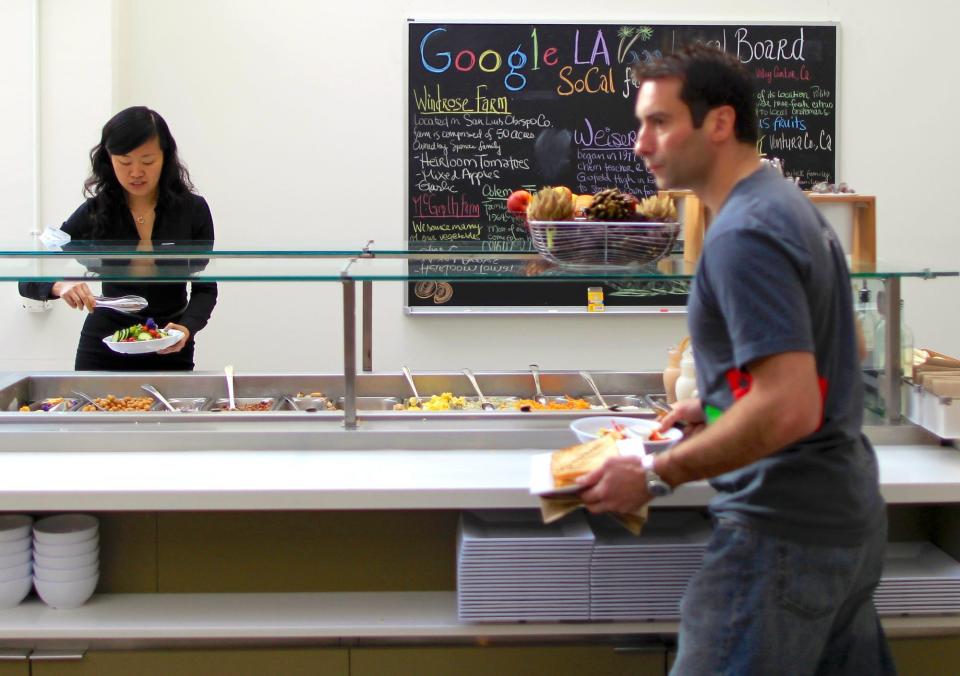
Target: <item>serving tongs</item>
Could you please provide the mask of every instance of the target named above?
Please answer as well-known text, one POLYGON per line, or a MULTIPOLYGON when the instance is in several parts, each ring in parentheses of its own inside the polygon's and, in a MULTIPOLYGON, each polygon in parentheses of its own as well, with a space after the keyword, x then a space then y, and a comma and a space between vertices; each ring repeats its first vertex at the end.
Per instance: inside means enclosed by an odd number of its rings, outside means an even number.
MULTIPOLYGON (((672 407, 669 404, 665 403, 656 397, 648 394, 649 395, 644 395, 644 399, 650 407, 656 411, 656 417, 658 421, 662 421, 666 416, 673 411, 672 407)), ((674 427, 682 431, 685 429, 686 425, 685 421, 676 421, 673 426, 674 427)))
POLYGON ((541 388, 539 366, 536 364, 530 364, 529 367, 532 374, 535 386, 535 395, 534 400, 542 406, 547 406, 547 399, 544 395, 541 388))
POLYGON ((462 371, 464 375, 468 378, 476 392, 480 401, 482 410, 493 411, 497 409, 492 403, 487 400, 480 389, 475 377, 471 370, 465 367, 462 371))
POLYGON ((582 370, 578 372, 581 376, 588 384, 597 398, 601 406, 613 412, 619 412, 621 409, 620 405, 608 405, 604 399, 591 375, 587 372, 582 370))
POLYGON ((182 412, 182 410, 175 407, 155 388, 151 385, 147 384, 142 384, 141 389, 156 397, 160 403, 166 407, 169 411, 176 412, 182 412))
POLYGON ((287 403, 294 411, 301 412, 307 412, 309 413, 318 412, 318 408, 314 406, 308 406, 302 409, 294 397, 284 394, 283 398, 287 403))
POLYGON ((418 393, 417 389, 414 382, 412 375, 410 371, 407 366, 402 366, 401 369, 413 393, 415 401, 417 406, 422 408, 422 400, 418 393))
POLYGON ((147 300, 141 296, 131 295, 117 297, 108 297, 98 296, 94 298, 95 307, 109 309, 125 314, 135 314, 145 309, 148 305, 147 300))
POLYGON ((110 412, 102 406, 94 399, 88 395, 84 393, 79 391, 73 390, 72 393, 80 397, 92 405, 97 409, 104 412, 110 412))

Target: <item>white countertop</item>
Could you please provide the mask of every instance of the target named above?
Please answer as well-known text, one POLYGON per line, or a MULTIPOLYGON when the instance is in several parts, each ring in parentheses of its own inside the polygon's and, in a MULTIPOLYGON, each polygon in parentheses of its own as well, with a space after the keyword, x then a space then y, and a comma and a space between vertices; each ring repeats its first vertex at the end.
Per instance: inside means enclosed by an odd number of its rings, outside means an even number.
MULTIPOLYGON (((515 637, 553 639, 560 637, 676 634, 678 622, 666 621, 636 622, 479 623, 461 622, 457 616, 455 591, 405 592, 154 594, 98 594, 79 609, 67 611, 53 610, 34 597, 11 609, 0 610, 0 638, 8 642, 26 641, 42 646, 44 642, 90 645, 132 642, 142 646, 152 643, 166 645, 173 641, 268 641, 283 639, 493 639, 515 637)), ((959 616, 882 618, 886 630, 891 636, 955 634, 960 626, 959 616)))
MULTIPOLYGON (((528 490, 530 456, 544 449, 502 449, 494 450, 359 450, 341 451, 331 450, 115 452, 0 452, 0 511, 89 510, 423 509, 509 508, 538 506, 528 490)), ((889 503, 960 503, 960 451, 948 446, 878 446, 883 494, 889 503)), ((663 506, 703 506, 714 492, 703 482, 681 487, 674 495, 657 503, 663 506)))

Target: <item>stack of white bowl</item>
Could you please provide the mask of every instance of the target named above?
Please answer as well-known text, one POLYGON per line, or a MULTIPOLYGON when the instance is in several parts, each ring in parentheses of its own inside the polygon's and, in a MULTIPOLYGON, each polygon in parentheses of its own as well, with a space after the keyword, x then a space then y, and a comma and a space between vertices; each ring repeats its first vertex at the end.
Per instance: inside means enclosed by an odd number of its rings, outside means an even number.
POLYGON ((32 585, 32 559, 30 546, 31 542, 30 532, 33 521, 29 515, 5 514, 0 516, 0 608, 11 608, 19 604, 29 593, 32 585))
POLYGON ((63 514, 40 519, 34 523, 33 530, 34 539, 33 546, 34 552, 33 583, 41 599, 49 606, 59 609, 77 608, 88 600, 95 590, 99 577, 99 549, 98 520, 93 516, 82 514, 63 514))

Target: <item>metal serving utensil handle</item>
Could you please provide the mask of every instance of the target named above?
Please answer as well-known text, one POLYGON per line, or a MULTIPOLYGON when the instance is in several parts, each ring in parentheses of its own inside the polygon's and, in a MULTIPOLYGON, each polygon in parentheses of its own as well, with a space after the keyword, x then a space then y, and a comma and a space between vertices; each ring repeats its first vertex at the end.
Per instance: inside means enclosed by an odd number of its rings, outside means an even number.
POLYGON ((84 393, 79 391, 73 390, 73 394, 77 395, 99 410, 106 412, 107 410, 88 395, 84 393))
POLYGON ((413 393, 418 406, 422 406, 422 400, 418 392, 414 382, 412 374, 407 366, 402 366, 401 369, 413 393))
POLYGON ((234 392, 234 367, 231 365, 227 365, 224 370, 225 372, 228 394, 228 405, 230 410, 236 409, 236 406, 234 392))
POLYGON ((180 410, 171 405, 169 402, 157 389, 150 385, 146 384, 142 384, 140 388, 156 397, 169 411, 175 412, 179 412, 180 410))
POLYGON ((481 408, 484 410, 495 410, 495 406, 486 399, 481 390, 474 375, 470 369, 464 368, 462 371, 467 378, 468 378, 476 392, 481 403, 481 408))
MULTIPOLYGON (((654 409, 657 413, 657 420, 662 421, 664 417, 673 411, 669 404, 662 403, 655 398, 649 395, 644 395, 644 399, 650 407, 654 409)), ((686 425, 685 421, 678 421, 672 426, 682 431, 685 429, 686 425)))
POLYGON ((581 370, 579 373, 589 385, 603 408, 611 408, 604 399, 592 377, 588 372, 581 370))
POLYGON ((530 364, 529 367, 532 374, 535 386, 535 401, 542 405, 547 405, 547 400, 542 391, 540 381, 540 375, 539 366, 536 364, 530 364))

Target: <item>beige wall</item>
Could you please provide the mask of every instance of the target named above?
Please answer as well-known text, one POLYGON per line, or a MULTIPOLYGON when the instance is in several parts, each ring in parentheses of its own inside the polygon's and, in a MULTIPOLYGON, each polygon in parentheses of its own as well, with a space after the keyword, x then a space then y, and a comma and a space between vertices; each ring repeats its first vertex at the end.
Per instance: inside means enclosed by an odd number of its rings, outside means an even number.
MULTIPOLYGON (((436 1, 327 3, 287 0, 140 0, 44 0, 40 33, 41 79, 40 213, 43 223, 60 223, 79 203, 87 152, 111 110, 144 103, 162 111, 173 129, 199 190, 210 202, 221 242, 271 235, 277 243, 341 237, 397 241, 403 234, 404 111, 403 32, 406 17, 524 20, 515 3, 498 0, 457 11, 436 1)), ((950 197, 955 191, 951 163, 959 148, 948 119, 958 99, 945 73, 953 59, 948 31, 960 9, 938 5, 937 17, 890 2, 813 0, 796 6, 738 0, 721 6, 709 1, 678 0, 663 9, 615 0, 586 12, 582 1, 556 0, 534 20, 767 21, 838 21, 841 27, 839 177, 862 192, 878 195, 880 256, 914 266, 959 266, 960 230, 950 197)), ((402 314, 400 285, 385 283, 375 285, 375 369, 397 369, 403 362, 415 369, 520 368, 535 360, 544 368, 659 368, 666 348, 684 332, 682 317, 409 318, 402 314)), ((199 338, 198 369, 215 370, 230 362, 245 370, 341 370, 340 290, 334 284, 223 284, 213 322, 199 338), (271 349, 278 334, 294 327, 297 334, 271 349)), ((62 306, 41 315, 21 311, 14 288, 0 289, 0 319, 8 328, 0 338, 0 369, 70 368, 80 317, 62 306)), ((960 321, 955 300, 960 281, 906 282, 906 315, 919 344, 960 355, 960 321)), ((22 165, 2 154, 2 199, 18 194, 22 165)), ((0 224, 0 240, 23 235, 29 220, 16 213, 0 224)), ((33 2, 3 3, 0 25, 33 2)), ((0 146, 21 133, 4 124, 0 146)))

